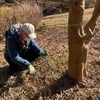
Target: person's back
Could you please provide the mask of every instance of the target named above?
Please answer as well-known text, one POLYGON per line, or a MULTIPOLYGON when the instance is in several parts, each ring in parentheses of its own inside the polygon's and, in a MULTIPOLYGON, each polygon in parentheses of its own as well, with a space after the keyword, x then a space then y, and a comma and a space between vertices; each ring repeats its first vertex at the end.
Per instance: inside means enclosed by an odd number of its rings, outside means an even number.
MULTIPOLYGON (((11 73, 15 72, 23 67, 23 68, 27 69, 25 68, 31 68, 31 71, 33 67, 34 68, 31 64, 31 61, 33 61, 40 56, 40 55, 45 56, 47 55, 46 51, 41 49, 35 41, 35 40, 28 36, 30 35, 32 36, 33 34, 33 37, 36 37, 34 31, 34 26, 32 24, 26 23, 22 25, 15 24, 17 25, 11 25, 11 26, 8 31, 6 35, 6 44, 5 51, 4 55, 6 60, 9 64, 10 71, 11 73), (30 66, 32 67, 29 67, 30 66)), ((33 74, 35 73, 30 71, 32 75, 33 74)))

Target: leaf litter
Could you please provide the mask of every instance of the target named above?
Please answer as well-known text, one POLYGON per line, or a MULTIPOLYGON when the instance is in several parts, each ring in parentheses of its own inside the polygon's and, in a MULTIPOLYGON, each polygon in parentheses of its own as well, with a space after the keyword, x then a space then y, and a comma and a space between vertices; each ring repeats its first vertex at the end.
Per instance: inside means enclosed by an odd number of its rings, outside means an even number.
POLYGON ((4 48, 4 40, 0 42, 0 81, 0 100, 100 100, 100 61, 99 57, 100 53, 100 48, 99 44, 100 40, 100 34, 98 31, 91 40, 90 45, 88 51, 88 56, 87 61, 88 71, 89 73, 82 82, 76 82, 70 78, 69 78, 67 74, 68 67, 68 36, 67 32, 61 32, 57 30, 53 29, 54 30, 49 30, 38 32, 38 37, 36 40, 40 46, 48 51, 48 56, 46 57, 39 57, 36 61, 32 62, 33 66, 36 68, 37 72, 37 76, 35 77, 30 76, 26 70, 17 73, 12 76, 8 75, 6 72, 7 69, 8 71, 8 65, 3 56, 4 48))

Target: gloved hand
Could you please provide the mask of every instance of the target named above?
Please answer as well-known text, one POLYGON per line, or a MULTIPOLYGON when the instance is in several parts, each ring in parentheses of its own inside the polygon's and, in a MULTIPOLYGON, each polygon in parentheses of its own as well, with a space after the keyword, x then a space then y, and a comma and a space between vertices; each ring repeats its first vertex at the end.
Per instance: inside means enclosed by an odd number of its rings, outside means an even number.
POLYGON ((29 71, 29 73, 33 76, 37 75, 36 74, 36 71, 34 67, 30 64, 28 67, 29 71))
POLYGON ((47 56, 47 51, 45 50, 41 50, 39 54, 41 55, 39 56, 47 56))

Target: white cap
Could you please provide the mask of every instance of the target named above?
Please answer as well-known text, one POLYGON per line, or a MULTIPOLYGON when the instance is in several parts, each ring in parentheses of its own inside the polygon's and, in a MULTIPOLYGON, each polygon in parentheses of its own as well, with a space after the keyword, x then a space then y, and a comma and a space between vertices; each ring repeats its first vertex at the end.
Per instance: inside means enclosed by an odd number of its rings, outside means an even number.
POLYGON ((29 23, 24 23, 26 24, 21 25, 20 29, 24 31, 26 33, 27 33, 30 38, 36 38, 36 34, 34 33, 35 29, 33 25, 29 23))

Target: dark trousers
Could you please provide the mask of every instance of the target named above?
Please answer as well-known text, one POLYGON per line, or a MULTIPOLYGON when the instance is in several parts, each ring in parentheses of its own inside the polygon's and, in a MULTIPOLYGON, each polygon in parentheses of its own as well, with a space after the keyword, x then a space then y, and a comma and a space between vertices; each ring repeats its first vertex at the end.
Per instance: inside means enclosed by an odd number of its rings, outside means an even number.
MULTIPOLYGON (((29 49, 28 50, 24 56, 21 58, 23 58, 29 61, 30 62, 31 62, 38 58, 40 55, 33 51, 34 50, 29 49)), ((6 59, 9 64, 9 68, 11 71, 15 71, 19 69, 20 67, 11 60, 9 56, 7 59, 6 59)))

